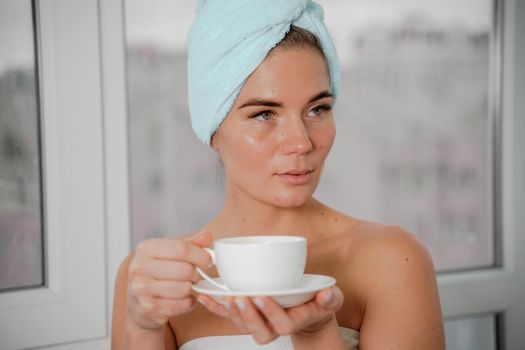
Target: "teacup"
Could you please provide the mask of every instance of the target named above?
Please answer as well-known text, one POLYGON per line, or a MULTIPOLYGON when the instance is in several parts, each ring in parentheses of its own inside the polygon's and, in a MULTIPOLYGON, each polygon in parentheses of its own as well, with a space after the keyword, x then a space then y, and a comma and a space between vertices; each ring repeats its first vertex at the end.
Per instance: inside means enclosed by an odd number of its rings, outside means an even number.
POLYGON ((304 273, 307 251, 307 241, 304 237, 296 236, 280 236, 243 236, 221 239, 214 241, 214 249, 205 248, 212 258, 212 263, 215 264, 222 284, 211 278, 199 268, 196 269, 202 277, 212 284, 224 290, 237 291, 263 291, 284 290, 294 288, 299 282, 304 273))

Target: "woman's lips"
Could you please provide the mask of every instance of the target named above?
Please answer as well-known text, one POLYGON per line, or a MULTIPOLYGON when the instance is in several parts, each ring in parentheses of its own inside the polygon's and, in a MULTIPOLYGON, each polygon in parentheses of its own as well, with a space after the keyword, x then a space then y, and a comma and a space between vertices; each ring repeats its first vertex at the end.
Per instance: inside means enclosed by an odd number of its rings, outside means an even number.
POLYGON ((291 185, 302 185, 307 183, 311 181, 312 175, 312 171, 302 174, 293 174, 289 173, 277 174, 279 178, 291 185))

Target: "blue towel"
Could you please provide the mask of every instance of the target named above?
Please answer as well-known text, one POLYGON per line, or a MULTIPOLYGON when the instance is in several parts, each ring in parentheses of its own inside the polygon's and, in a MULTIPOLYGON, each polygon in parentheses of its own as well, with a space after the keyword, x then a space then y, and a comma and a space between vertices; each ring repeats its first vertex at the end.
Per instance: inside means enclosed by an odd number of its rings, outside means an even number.
POLYGON ((323 21, 324 13, 319 5, 310 0, 199 0, 197 7, 197 15, 188 34, 188 90, 191 119, 193 129, 202 142, 209 145, 211 137, 218 128, 232 107, 246 79, 263 61, 271 49, 282 40, 292 24, 311 32, 319 38, 323 51, 328 63, 332 92, 334 99, 338 92, 339 74, 339 63, 336 51, 329 33, 323 21))

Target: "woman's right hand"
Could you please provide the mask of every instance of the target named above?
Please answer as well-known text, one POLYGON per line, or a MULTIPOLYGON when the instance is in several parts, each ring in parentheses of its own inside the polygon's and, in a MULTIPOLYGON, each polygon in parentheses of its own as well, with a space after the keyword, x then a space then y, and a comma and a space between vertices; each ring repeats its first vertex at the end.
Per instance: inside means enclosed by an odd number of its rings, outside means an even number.
POLYGON ((138 245, 129 267, 127 298, 128 326, 140 330, 157 330, 162 328, 171 317, 189 312, 195 307, 195 298, 191 295, 192 289, 192 283, 200 279, 195 267, 206 268, 210 265, 210 255, 202 248, 212 244, 212 236, 209 232, 203 231, 185 239, 164 238, 145 240, 138 245))

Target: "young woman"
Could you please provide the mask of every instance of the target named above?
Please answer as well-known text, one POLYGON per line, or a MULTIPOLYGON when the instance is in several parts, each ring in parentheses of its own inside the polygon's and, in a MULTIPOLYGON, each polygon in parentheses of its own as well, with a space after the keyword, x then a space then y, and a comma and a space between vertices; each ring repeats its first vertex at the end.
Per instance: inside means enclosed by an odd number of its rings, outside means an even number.
POLYGON ((429 254, 414 236, 398 227, 363 221, 336 211, 312 197, 319 182, 325 160, 335 139, 335 126, 332 108, 337 91, 337 62, 322 20, 322 10, 310 1, 237 1, 201 2, 197 18, 190 34, 190 106, 194 128, 200 138, 217 152, 225 169, 227 186, 226 200, 222 212, 200 230, 184 239, 168 238, 143 241, 122 264, 116 281, 112 339, 113 349, 220 349, 225 348, 254 349, 265 343, 265 349, 387 349, 444 349, 443 325, 433 265, 429 254), (192 284, 200 279, 195 267, 208 268, 211 259, 202 247, 211 246, 214 240, 239 235, 288 234, 300 234, 308 239, 308 258, 305 272, 333 276, 337 281, 337 286, 319 291, 312 301, 284 310, 269 297, 225 299, 226 305, 219 304, 208 296, 192 293, 192 284), (211 56, 218 52, 220 57, 191 56, 214 41, 232 42, 216 34, 203 43, 199 35, 199 27, 212 28, 219 21, 225 22, 222 34, 236 31, 238 43, 222 51, 218 48, 208 50, 211 56), (250 56, 239 60, 239 54, 262 47, 268 38, 262 38, 268 31, 254 30, 253 26, 275 28, 275 12, 286 20, 276 21, 286 27, 263 52, 262 61, 250 62, 250 56), (245 74, 237 90, 214 88, 237 74, 228 68, 228 59, 234 62, 232 66, 245 74), (257 46, 243 45, 251 34, 257 46), (206 122, 206 112, 220 117, 206 122), (224 90, 221 99, 214 95, 224 90), (276 6, 268 13, 264 13, 270 6, 276 6), (208 109, 207 101, 216 106, 208 109), (234 29, 227 18, 237 25, 234 29))

